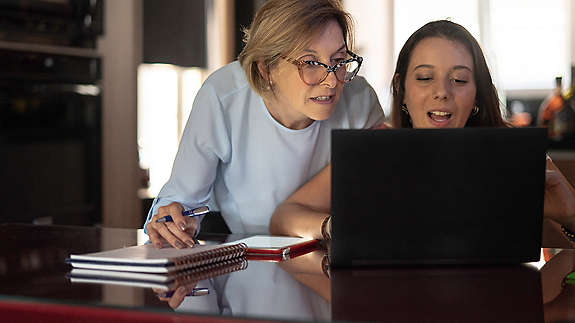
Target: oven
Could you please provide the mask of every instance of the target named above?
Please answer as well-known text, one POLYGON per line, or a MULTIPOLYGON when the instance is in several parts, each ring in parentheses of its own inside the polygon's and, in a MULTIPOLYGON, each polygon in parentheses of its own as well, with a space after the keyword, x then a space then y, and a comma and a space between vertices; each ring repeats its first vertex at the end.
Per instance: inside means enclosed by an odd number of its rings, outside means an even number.
POLYGON ((103 33, 103 0, 1 0, 0 5, 0 40, 14 42, 37 43, 64 46, 90 48, 96 48, 96 38, 103 33))
POLYGON ((99 83, 101 78, 101 62, 99 57, 89 57, 0 49, 0 193, 3 198, 0 204, 0 222, 16 222, 91 225, 101 223, 101 91, 99 83))

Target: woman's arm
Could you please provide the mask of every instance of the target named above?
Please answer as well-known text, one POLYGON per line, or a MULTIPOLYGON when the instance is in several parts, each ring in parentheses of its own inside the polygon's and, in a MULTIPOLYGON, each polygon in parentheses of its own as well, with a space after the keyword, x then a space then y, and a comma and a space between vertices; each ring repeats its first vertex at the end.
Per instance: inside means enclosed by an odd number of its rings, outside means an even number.
POLYGON ((210 82, 206 81, 194 99, 193 107, 182 136, 172 169, 171 175, 168 181, 163 187, 154 202, 149 212, 144 228, 154 246, 161 247, 164 241, 177 248, 183 248, 194 245, 193 237, 197 230, 201 219, 182 216, 182 211, 196 208, 208 204, 211 189, 217 174, 218 163, 222 160, 228 160, 230 154, 229 139, 222 107, 214 87, 210 82), (172 216, 173 222, 158 223, 156 220, 168 215, 172 216))
POLYGON ((270 221, 270 233, 273 234, 315 238, 319 239, 323 238, 321 230, 323 221, 329 216, 331 199, 331 166, 328 165, 310 180, 301 187, 285 201, 277 207, 270 221))
POLYGON ((326 251, 322 250, 317 250, 310 253, 285 261, 278 263, 279 267, 283 269, 299 282, 310 288, 324 299, 331 303, 330 280, 328 274, 324 270, 324 262, 327 255, 326 251))

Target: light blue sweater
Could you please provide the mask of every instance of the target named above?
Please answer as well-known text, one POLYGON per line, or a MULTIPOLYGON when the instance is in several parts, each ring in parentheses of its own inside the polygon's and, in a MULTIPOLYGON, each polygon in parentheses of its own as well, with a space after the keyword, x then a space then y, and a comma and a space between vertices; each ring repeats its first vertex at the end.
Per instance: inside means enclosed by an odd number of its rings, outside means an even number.
POLYGON ((285 127, 274 119, 267 110, 261 97, 251 89, 239 62, 235 61, 214 72, 204 83, 196 97, 180 143, 170 178, 161 190, 148 214, 147 223, 160 207, 175 201, 181 203, 185 209, 190 209, 209 203, 212 209, 219 209, 232 233, 268 233, 270 217, 277 206, 309 179, 330 162, 330 130, 336 128, 366 128, 380 123, 383 118, 383 112, 373 89, 362 77, 357 77, 351 82, 344 85, 344 89, 336 108, 328 120, 314 122, 305 129, 293 130, 285 127))

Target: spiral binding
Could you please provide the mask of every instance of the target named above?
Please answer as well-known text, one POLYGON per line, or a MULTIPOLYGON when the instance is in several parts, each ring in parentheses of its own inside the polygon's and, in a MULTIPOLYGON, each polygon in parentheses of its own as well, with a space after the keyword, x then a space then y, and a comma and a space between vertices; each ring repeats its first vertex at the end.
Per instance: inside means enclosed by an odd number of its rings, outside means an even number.
POLYGON ((204 251, 184 257, 181 257, 174 260, 174 267, 176 271, 183 270, 189 271, 188 270, 195 267, 202 267, 214 263, 221 263, 231 259, 239 258, 245 255, 248 246, 244 243, 239 243, 239 244, 217 247, 219 248, 204 251))
POLYGON ((174 280, 175 287, 206 279, 211 278, 229 273, 246 269, 248 266, 248 260, 244 257, 239 257, 237 258, 231 259, 198 267, 196 267, 177 273, 174 280))

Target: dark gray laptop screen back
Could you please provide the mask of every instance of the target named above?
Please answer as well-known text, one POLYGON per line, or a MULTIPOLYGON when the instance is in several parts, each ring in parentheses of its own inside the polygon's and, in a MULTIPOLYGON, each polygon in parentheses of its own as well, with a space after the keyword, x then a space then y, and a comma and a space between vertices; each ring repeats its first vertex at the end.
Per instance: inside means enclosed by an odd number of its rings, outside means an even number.
POLYGON ((465 128, 457 129, 332 130, 332 236, 330 259, 332 265, 341 266, 379 264, 463 263, 536 262, 540 254, 545 172, 546 130, 537 128, 512 129, 492 128, 465 128))

